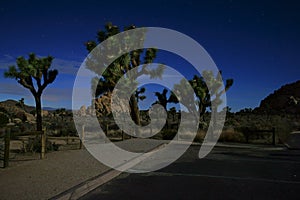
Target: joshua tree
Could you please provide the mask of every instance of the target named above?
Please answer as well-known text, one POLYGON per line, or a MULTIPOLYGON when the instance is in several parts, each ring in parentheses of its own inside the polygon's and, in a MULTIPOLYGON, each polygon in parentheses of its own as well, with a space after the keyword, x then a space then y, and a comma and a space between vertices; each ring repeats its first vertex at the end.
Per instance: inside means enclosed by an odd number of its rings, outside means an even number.
POLYGON ((61 109, 57 109, 54 111, 54 115, 55 114, 61 117, 61 121, 64 121, 64 117, 67 116, 67 112, 65 108, 59 108, 61 109))
POLYGON ((168 103, 167 94, 168 90, 166 89, 165 89, 161 92, 163 93, 155 92, 155 96, 156 96, 158 100, 154 103, 158 103, 161 104, 164 108, 166 111, 167 103, 168 103))
POLYGON ((175 121, 176 112, 176 108, 175 107, 171 107, 173 108, 170 108, 170 112, 173 118, 173 121, 175 121))
MULTIPOLYGON (((188 101, 184 102, 188 110, 196 110, 195 107, 197 104, 200 116, 203 119, 204 114, 207 108, 212 106, 212 102, 210 101, 214 101, 213 105, 218 106, 222 103, 221 100, 221 95, 225 93, 232 85, 233 83, 233 79, 227 79, 226 81, 225 88, 221 88, 222 85, 221 72, 218 73, 216 77, 215 78, 212 71, 203 71, 202 73, 202 77, 195 75, 192 80, 189 81, 189 83, 192 87, 194 91, 189 91, 187 86, 186 88, 186 86, 187 82, 182 80, 179 84, 174 85, 174 90, 175 90, 179 91, 181 88, 181 92, 182 91, 187 93, 194 92, 197 98, 196 102, 192 99, 188 101), (212 89, 211 90, 210 92, 208 88, 212 89), (211 100, 211 97, 213 97, 213 100, 211 100)), ((183 96, 187 96, 186 95, 185 93, 179 95, 183 96)), ((218 108, 215 108, 211 110, 215 110, 218 108)))
MULTIPOLYGON (((93 86, 97 94, 93 94, 95 98, 96 98, 102 95, 109 95, 113 90, 118 80, 126 74, 129 76, 128 73, 131 69, 131 74, 134 74, 135 78, 136 78, 142 75, 150 75, 151 78, 160 77, 164 70, 164 66, 161 65, 154 69, 149 69, 148 64, 153 62, 156 56, 157 50, 152 48, 146 49, 138 49, 124 54, 120 57, 115 59, 106 69, 103 73, 101 69, 107 64, 105 63, 99 63, 92 58, 87 61, 87 68, 101 76, 96 78, 92 82, 92 88, 93 86), (141 64, 143 68, 138 68, 141 64)), ((89 41, 85 44, 88 51, 89 52, 93 51, 98 44, 121 32, 119 28, 111 23, 107 23, 104 30, 99 31, 97 35, 97 41, 89 41)), ((138 98, 141 91, 137 91, 131 96, 129 104, 131 112, 131 116, 134 122, 138 125, 140 125, 140 120, 138 104, 138 99, 142 100, 145 97, 138 98)), ((123 41, 116 41, 114 39, 108 40, 110 43, 110 45, 106 51, 102 49, 98 53, 99 56, 102 56, 103 60, 108 60, 115 55, 110 54, 109 48, 124 49, 124 44, 129 46, 135 44, 128 44, 123 41)), ((135 41, 137 41, 143 44, 144 40, 144 35, 143 34, 139 35, 133 36, 139 39, 135 41)), ((136 29, 134 25, 130 25, 132 26, 125 27, 124 31, 132 29, 136 29)))
MULTIPOLYGON (((233 84, 233 79, 226 79, 225 86, 224 88, 221 88, 222 84, 222 78, 221 76, 222 72, 220 71, 215 78, 212 71, 203 71, 203 75, 202 75, 205 80, 206 85, 212 90, 209 91, 207 90, 210 97, 214 97, 212 101, 214 101, 214 104, 210 104, 209 106, 215 106, 215 109, 212 109, 216 111, 218 106, 222 103, 221 98, 221 97, 233 84)), ((200 97, 207 96, 207 91, 204 96, 203 93, 201 90, 196 87, 196 89, 193 87, 196 92, 196 96, 199 98, 197 92, 198 94, 198 90, 199 90, 201 91, 200 93, 200 97)))
MULTIPOLYGON (((191 92, 194 92, 197 98, 196 101, 193 99, 183 102, 184 106, 192 113, 194 113, 196 107, 198 106, 198 111, 200 114, 200 120, 204 121, 204 114, 207 108, 210 107, 214 117, 212 118, 213 126, 217 126, 216 114, 218 106, 222 104, 221 96, 231 87, 233 83, 233 79, 226 79, 226 83, 224 88, 221 87, 222 85, 221 71, 215 77, 212 71, 202 71, 202 77, 195 76, 189 83, 183 80, 178 84, 174 86, 174 90, 180 91, 179 89, 185 93, 179 96, 187 96, 185 95, 191 92), (194 91, 190 91, 186 85, 188 84, 192 85, 191 86, 194 91)), ((210 140, 215 135, 210 135, 210 140)))
POLYGON ((171 92, 171 94, 169 98, 167 96, 168 91, 167 89, 163 89, 162 93, 156 92, 155 91, 155 95, 157 98, 158 100, 153 104, 157 104, 157 103, 162 105, 163 106, 166 111, 167 109, 167 104, 170 103, 178 103, 178 100, 175 95, 171 92))
POLYGON ((19 84, 26 88, 30 90, 35 100, 36 108, 36 123, 37 121, 36 127, 37 131, 42 131, 42 117, 41 110, 42 112, 41 101, 41 97, 44 90, 49 84, 53 83, 58 73, 58 70, 48 70, 51 66, 53 58, 50 56, 42 58, 38 58, 34 53, 30 53, 28 60, 23 57, 18 57, 16 61, 17 66, 10 66, 8 71, 5 72, 4 75, 7 78, 12 78, 16 79, 19 84), (35 84, 33 83, 35 80, 35 84))
POLYGON ((146 97, 145 95, 141 95, 145 93, 146 90, 143 86, 141 89, 136 91, 135 93, 136 101, 139 102, 140 100, 142 101, 147 98, 146 97))

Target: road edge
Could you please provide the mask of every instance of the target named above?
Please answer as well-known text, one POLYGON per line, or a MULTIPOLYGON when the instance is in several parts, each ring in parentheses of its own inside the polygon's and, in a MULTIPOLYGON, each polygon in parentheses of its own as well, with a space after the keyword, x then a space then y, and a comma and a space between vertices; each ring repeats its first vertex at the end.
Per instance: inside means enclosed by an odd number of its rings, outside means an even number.
MULTIPOLYGON (((55 196, 50 198, 50 200, 69 200, 78 199, 83 196, 102 185, 113 179, 118 176, 124 172, 113 169, 108 169, 108 170, 79 184, 74 186, 67 190, 55 196)), ((121 165, 120 167, 124 170, 128 169, 134 166, 146 158, 148 158, 143 155, 141 155, 136 157, 121 165)), ((165 146, 167 144, 163 143, 155 147, 149 151, 155 153, 155 150, 159 149, 165 146)), ((153 154, 149 154, 148 156, 149 156, 153 154)))

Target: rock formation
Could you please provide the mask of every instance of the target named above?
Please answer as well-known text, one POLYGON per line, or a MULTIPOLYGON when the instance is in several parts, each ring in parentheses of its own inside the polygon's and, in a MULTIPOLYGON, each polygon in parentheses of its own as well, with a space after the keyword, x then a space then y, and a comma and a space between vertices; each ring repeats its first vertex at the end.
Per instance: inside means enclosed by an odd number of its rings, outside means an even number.
POLYGON ((255 109, 255 112, 261 113, 276 114, 280 114, 284 113, 289 114, 295 114, 300 113, 300 79, 299 81, 289 84, 283 85, 280 89, 276 90, 271 94, 261 101, 260 105, 259 107, 255 109))

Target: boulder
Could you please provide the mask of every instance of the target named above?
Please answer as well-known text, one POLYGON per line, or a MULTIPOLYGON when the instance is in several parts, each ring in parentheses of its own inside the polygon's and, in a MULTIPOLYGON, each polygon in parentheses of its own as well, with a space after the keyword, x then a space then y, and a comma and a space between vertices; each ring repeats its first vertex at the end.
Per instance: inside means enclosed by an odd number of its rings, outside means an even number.
POLYGON ((34 123, 36 119, 33 115, 29 113, 25 113, 26 118, 26 122, 27 121, 30 123, 34 123))
POLYGON ((95 115, 94 110, 92 107, 93 106, 88 106, 86 112, 87 115, 95 115))
POLYGON ((84 105, 80 107, 79 112, 79 116, 86 116, 86 106, 84 105))
POLYGON ((17 118, 23 121, 24 123, 27 119, 26 116, 26 112, 24 111, 19 111, 15 114, 15 118, 17 118))
POLYGON ((20 118, 14 118, 13 121, 13 123, 19 124, 23 122, 22 121, 20 118))
POLYGON ((291 133, 288 138, 286 142, 285 143, 286 146, 290 149, 300 149, 300 131, 295 131, 291 133))
POLYGON ((47 117, 49 114, 50 113, 46 110, 42 110, 41 114, 42 114, 43 117, 47 117))
MULTIPOLYGON (((99 98, 95 99, 95 108, 98 116, 106 116, 112 113, 111 105, 111 101, 112 93, 106 93, 99 98)), ((116 104, 115 110, 116 112, 121 113, 125 111, 125 106, 129 106, 124 104, 120 103, 120 101, 116 100, 116 102, 119 102, 119 103, 116 104)))
POLYGON ((110 106, 111 100, 111 93, 107 93, 103 95, 99 98, 95 99, 95 106, 97 113, 98 116, 106 116, 111 113, 111 104, 110 106))

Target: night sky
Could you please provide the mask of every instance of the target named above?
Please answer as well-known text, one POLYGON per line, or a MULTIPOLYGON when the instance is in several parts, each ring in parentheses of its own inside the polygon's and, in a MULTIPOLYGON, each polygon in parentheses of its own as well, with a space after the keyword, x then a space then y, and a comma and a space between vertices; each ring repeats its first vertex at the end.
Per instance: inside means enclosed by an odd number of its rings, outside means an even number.
MULTIPOLYGON (((96 32, 103 27, 106 22, 110 21, 121 27, 132 24, 138 27, 162 27, 177 30, 193 38, 205 48, 223 74, 223 78, 234 78, 234 84, 227 94, 228 105, 235 111, 248 107, 254 108, 259 105, 260 101, 276 89, 283 85, 300 79, 300 63, 299 56, 300 38, 300 4, 295 1, 240 1, 236 0, 220 1, 93 1, 27 1, 1 0, 0 8, 0 100, 25 98, 25 104, 33 104, 33 99, 28 91, 17 84, 15 80, 5 79, 3 73, 8 66, 15 63, 15 59, 19 56, 27 56, 31 51, 40 56, 52 55, 55 59, 52 67, 58 69, 60 73, 55 82, 46 88, 43 98, 43 106, 71 108, 72 87, 77 70, 87 54, 84 44, 88 40, 96 38, 96 32)), ((162 54, 157 60, 180 70, 185 68, 184 62, 178 61, 162 54)))

